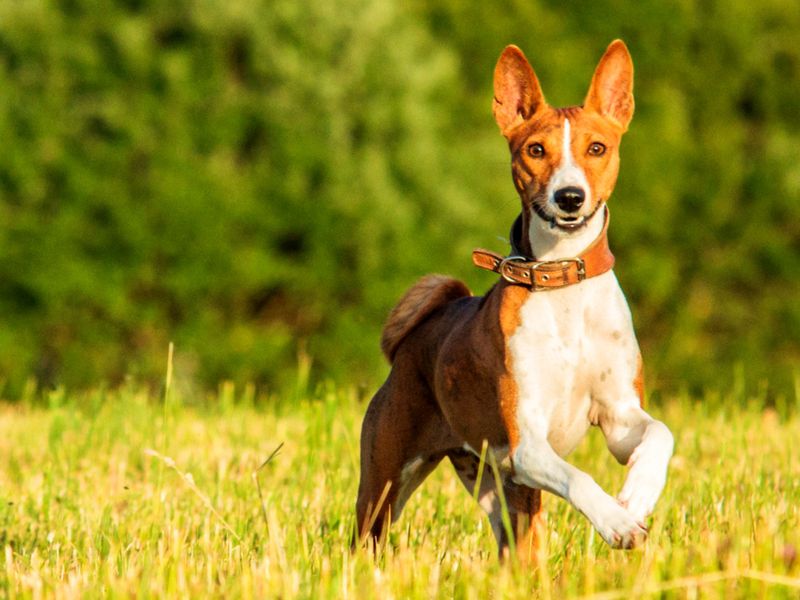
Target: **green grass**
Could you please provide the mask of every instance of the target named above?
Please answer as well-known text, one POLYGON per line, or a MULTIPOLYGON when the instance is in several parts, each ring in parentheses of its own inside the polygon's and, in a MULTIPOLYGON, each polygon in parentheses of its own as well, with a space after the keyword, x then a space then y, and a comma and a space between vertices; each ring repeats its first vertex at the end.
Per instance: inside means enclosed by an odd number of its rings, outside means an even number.
MULTIPOLYGON (((165 408, 157 396, 136 388, 68 396, 56 391, 39 402, 0 406, 0 595, 14 597, 176 596, 181 597, 384 598, 677 597, 797 597, 800 592, 800 459, 800 410, 794 406, 766 409, 737 397, 667 399, 650 410, 672 427, 677 442, 667 487, 654 515, 650 539, 642 550, 610 551, 577 512, 555 497, 546 497, 548 561, 538 570, 498 562, 487 521, 446 465, 439 468, 411 499, 400 521, 392 529, 387 550, 376 559, 349 551, 358 469, 358 431, 365 404, 354 392, 326 388, 299 401, 273 399, 254 407, 252 391, 223 386, 217 395, 197 403, 176 395, 165 408), (253 475, 281 442, 284 448, 257 473, 263 494, 263 505, 253 475)), ((607 490, 618 491, 625 474, 605 450, 601 436, 593 432, 570 459, 591 473, 607 490)))

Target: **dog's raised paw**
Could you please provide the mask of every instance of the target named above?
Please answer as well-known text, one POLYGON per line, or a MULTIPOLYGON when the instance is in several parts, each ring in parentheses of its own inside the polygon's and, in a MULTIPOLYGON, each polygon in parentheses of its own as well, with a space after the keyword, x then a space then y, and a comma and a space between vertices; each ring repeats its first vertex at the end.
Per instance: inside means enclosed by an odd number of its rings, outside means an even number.
POLYGON ((594 525, 601 537, 613 548, 626 549, 631 549, 641 545, 647 539, 648 531, 646 525, 634 516, 622 505, 612 500, 605 505, 594 525))
POLYGON ((638 465, 631 470, 625 484, 617 497, 619 503, 627 509, 637 520, 642 521, 652 513, 665 483, 665 477, 658 471, 645 469, 638 465))

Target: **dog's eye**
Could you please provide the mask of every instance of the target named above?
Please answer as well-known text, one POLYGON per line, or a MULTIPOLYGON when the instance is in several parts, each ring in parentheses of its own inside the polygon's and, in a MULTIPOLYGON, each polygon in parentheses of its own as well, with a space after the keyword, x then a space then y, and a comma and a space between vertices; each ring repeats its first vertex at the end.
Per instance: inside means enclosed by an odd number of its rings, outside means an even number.
POLYGON ((529 155, 535 158, 542 158, 545 154, 544 148, 541 144, 537 143, 533 143, 528 146, 528 151, 529 155))
POLYGON ((599 142, 593 142, 588 149, 588 154, 592 156, 602 156, 606 151, 606 146, 599 142))

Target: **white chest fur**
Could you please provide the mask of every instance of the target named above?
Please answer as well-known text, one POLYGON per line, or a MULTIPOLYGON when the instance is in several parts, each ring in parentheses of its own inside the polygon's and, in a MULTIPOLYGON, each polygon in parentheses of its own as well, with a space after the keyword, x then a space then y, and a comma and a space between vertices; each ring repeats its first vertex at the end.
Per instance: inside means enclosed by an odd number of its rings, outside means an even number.
POLYGON ((591 424, 595 424, 612 405, 618 403, 639 403, 633 386, 637 373, 639 352, 632 326, 630 311, 613 272, 609 272, 564 289, 531 293, 521 309, 520 324, 507 342, 518 393, 517 419, 521 440, 533 430, 538 434, 546 433, 548 442, 562 458, 576 447, 591 424))

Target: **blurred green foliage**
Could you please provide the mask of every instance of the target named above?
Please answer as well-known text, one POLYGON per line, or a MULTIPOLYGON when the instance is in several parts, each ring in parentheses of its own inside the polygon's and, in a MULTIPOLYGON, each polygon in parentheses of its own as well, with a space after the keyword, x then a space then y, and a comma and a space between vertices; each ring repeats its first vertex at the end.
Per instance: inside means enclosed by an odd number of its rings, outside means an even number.
POLYGON ((800 3, 791 0, 685 2, 508 2, 358 0, 178 1, 25 1, 0 3, 0 289, 0 372, 11 392, 33 374, 43 384, 87 385, 103 377, 117 382, 128 374, 156 381, 164 374, 168 341, 176 341, 179 371, 202 385, 229 378, 281 386, 301 353, 314 357, 317 375, 373 384, 385 369, 376 344, 383 318, 405 288, 427 271, 460 276, 481 293, 493 279, 469 266, 473 246, 506 249, 501 240, 520 207, 509 176, 507 149, 491 117, 491 78, 495 60, 506 43, 516 43, 526 51, 552 104, 567 105, 582 101, 593 69, 610 39, 625 38, 637 68, 637 112, 622 149, 622 170, 613 201, 612 246, 618 258, 617 273, 632 305, 652 387, 671 388, 723 381, 738 368, 785 391, 800 354, 800 44, 800 3))

